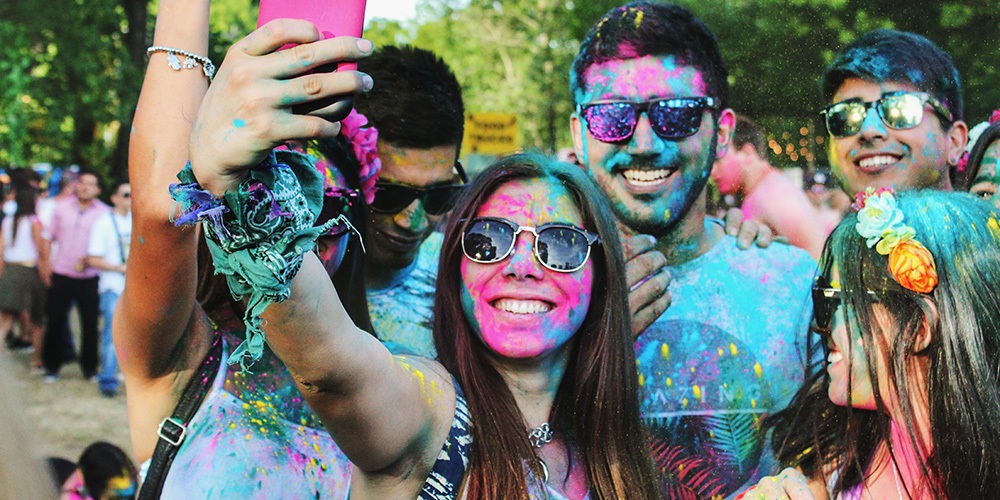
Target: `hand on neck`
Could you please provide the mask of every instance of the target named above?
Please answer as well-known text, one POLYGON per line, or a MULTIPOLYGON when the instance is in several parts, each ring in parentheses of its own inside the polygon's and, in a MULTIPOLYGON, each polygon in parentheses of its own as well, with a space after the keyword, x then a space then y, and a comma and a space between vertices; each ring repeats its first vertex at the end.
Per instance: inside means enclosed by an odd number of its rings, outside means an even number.
POLYGON ((668 266, 679 265, 690 261, 708 252, 723 236, 724 232, 719 228, 706 229, 705 220, 706 216, 705 203, 706 196, 703 191, 689 209, 668 233, 658 238, 656 247, 666 258, 668 266))

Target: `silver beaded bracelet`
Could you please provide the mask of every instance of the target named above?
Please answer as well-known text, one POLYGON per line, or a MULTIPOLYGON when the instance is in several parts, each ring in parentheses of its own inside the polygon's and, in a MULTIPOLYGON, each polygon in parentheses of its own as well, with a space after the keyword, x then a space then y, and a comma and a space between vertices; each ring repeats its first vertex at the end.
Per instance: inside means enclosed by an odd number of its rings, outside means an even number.
POLYGON ((167 64, 175 71, 179 71, 183 69, 195 68, 200 64, 210 84, 215 74, 216 68, 212 62, 206 57, 202 56, 183 50, 175 48, 162 46, 152 46, 147 49, 147 55, 151 55, 156 52, 167 52, 167 64), (177 55, 183 55, 185 59, 182 64, 177 55))

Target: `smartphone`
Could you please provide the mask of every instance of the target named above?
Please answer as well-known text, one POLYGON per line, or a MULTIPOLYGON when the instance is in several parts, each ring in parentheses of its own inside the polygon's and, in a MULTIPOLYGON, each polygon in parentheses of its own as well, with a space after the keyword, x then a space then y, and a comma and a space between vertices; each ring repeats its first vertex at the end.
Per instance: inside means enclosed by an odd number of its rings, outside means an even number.
MULTIPOLYGON (((320 31, 324 39, 340 36, 362 37, 366 0, 260 0, 259 14, 257 26, 259 27, 274 19, 282 18, 303 19, 312 22, 320 31)), ((337 70, 355 70, 357 65, 353 62, 338 63, 337 70)), ((322 69, 328 71, 333 69, 322 69)))

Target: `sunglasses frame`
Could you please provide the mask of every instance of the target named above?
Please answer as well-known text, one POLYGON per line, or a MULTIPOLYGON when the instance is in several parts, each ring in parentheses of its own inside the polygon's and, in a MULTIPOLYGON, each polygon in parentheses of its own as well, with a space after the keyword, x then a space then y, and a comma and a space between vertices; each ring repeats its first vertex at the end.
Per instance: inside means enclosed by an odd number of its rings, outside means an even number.
MULTIPOLYGON (((812 289, 813 315, 813 321, 818 329, 824 332, 828 332, 831 330, 833 317, 837 309, 843 302, 843 291, 840 287, 820 286, 829 284, 828 280, 823 281, 818 277, 814 282, 812 289), (822 313, 818 312, 822 309, 817 305, 823 303, 822 313), (821 323, 820 314, 826 316, 821 323)), ((866 290, 869 296, 878 302, 878 296, 873 290, 866 290)))
POLYGON ((837 138, 851 137, 860 133, 870 110, 874 107, 882 123, 895 130, 905 130, 919 126, 924 121, 924 106, 929 104, 932 110, 949 123, 954 123, 953 114, 937 99, 928 93, 921 92, 895 91, 883 94, 878 99, 871 101, 864 101, 859 98, 853 98, 832 104, 822 109, 820 113, 824 118, 824 123, 830 135, 837 138), (920 107, 921 113, 920 120, 910 127, 896 127, 889 123, 884 113, 882 105, 883 101, 889 98, 898 97, 907 95, 917 97, 922 102, 920 107), (830 127, 831 110, 836 107, 848 104, 861 104, 864 108, 864 115, 858 123, 857 128, 853 133, 840 135, 833 133, 830 127))
MULTIPOLYGON (((410 205, 414 199, 420 198, 421 206, 428 215, 441 215, 449 211, 450 207, 438 213, 428 212, 425 202, 425 197, 427 192, 437 189, 447 188, 464 187, 469 183, 469 179, 461 161, 456 159, 453 169, 460 179, 462 184, 454 184, 424 188, 420 188, 403 184, 387 182, 376 182, 376 188, 386 186, 400 187, 418 192, 406 205, 394 210, 389 210, 379 209, 374 206, 375 200, 367 207, 373 212, 383 214, 395 214, 400 212, 410 205)), ((460 189, 453 197, 451 203, 452 207, 454 202, 460 194, 460 189)), ((376 189, 376 197, 379 190, 376 189)))
POLYGON ((463 226, 461 242, 464 255, 471 261, 481 264, 493 264, 503 261, 511 255, 516 245, 519 234, 524 231, 530 232, 535 236, 536 242, 532 252, 537 262, 547 269, 562 273, 571 273, 583 268, 589 259, 593 245, 600 243, 600 237, 596 234, 570 224, 556 222, 543 224, 539 226, 521 226, 515 222, 507 219, 496 217, 477 217, 470 219, 462 219, 463 226), (572 269, 559 269, 551 266, 542 260, 537 242, 541 234, 547 230, 557 228, 567 229, 583 235, 587 242, 587 251, 579 266, 572 269), (481 221, 494 222, 504 225, 513 230, 513 234, 510 245, 504 253, 493 260, 487 261, 474 258, 470 255, 465 246, 465 242, 469 228, 474 224, 481 221))
MULTIPOLYGON (((669 140, 679 140, 694 135, 700 130, 703 119, 704 111, 713 111, 717 109, 717 103, 715 98, 708 96, 695 96, 691 97, 677 97, 654 99, 648 101, 638 102, 623 100, 596 101, 585 104, 577 104, 577 114, 584 119, 587 129, 591 136, 602 142, 609 143, 616 143, 628 140, 634 135, 641 114, 645 113, 650 120, 652 129, 657 136, 669 140), (698 114, 698 127, 686 134, 674 136, 661 134, 653 124, 650 112, 654 103, 667 102, 671 101, 693 101, 700 110, 698 114), (593 121, 587 118, 586 113, 590 108, 609 104, 628 104, 632 109, 635 117, 628 133, 620 138, 614 139, 609 138, 605 139, 598 137, 591 128, 593 121)), ((695 106, 666 106, 672 109, 682 109, 695 106)))
MULTIPOLYGON (((342 216, 349 220, 352 214, 350 208, 359 197, 361 193, 357 190, 348 188, 327 189, 324 194, 324 205, 327 198, 336 198, 344 200, 344 210, 340 213, 332 216, 326 219, 327 221, 335 219, 342 216)), ((336 229, 342 225, 334 226, 329 233, 319 235, 322 236, 338 237, 352 231, 352 227, 348 224, 343 224, 340 230, 336 229)), ((321 209, 320 218, 324 215, 330 215, 321 209)), ((317 226, 320 223, 317 218, 317 226)))

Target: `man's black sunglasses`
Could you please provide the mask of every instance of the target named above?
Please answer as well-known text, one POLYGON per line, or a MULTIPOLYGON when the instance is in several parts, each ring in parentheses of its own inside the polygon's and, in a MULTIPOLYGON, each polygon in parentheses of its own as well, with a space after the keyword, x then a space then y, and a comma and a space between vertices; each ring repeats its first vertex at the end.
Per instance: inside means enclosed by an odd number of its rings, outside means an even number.
POLYGON ((424 188, 414 187, 400 184, 377 182, 374 199, 369 207, 374 213, 393 214, 398 213, 410 205, 414 199, 419 198, 425 212, 430 215, 440 215, 449 211, 453 206, 459 195, 464 191, 468 178, 460 161, 456 161, 455 169, 464 184, 439 186, 424 188))

